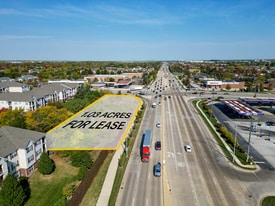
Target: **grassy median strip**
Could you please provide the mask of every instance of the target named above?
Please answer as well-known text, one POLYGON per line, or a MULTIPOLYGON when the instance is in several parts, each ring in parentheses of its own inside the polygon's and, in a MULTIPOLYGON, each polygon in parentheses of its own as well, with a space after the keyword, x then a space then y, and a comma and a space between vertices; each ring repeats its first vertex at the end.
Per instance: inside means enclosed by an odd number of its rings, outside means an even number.
MULTIPOLYGON (((232 157, 230 153, 226 148, 224 144, 221 140, 221 138, 225 138, 223 136, 219 137, 218 134, 217 128, 216 128, 218 123, 216 119, 213 117, 209 117, 209 115, 205 109, 203 109, 203 102, 204 104, 207 100, 203 99, 205 100, 200 100, 199 104, 198 105, 200 109, 200 111, 196 106, 196 104, 199 100, 192 101, 194 106, 197 110, 213 135, 223 151, 224 154, 227 158, 229 160, 233 162, 233 161, 232 157), (211 125, 212 123, 213 127, 211 125)), ((248 163, 246 160, 246 154, 241 146, 237 146, 236 149, 235 154, 236 156, 240 161, 243 165, 249 165, 251 161, 251 159, 248 163)), ((231 148, 232 152, 234 150, 234 146, 232 143, 228 143, 228 140, 225 139, 225 140, 228 144, 227 145, 231 148)), ((238 166, 248 170, 255 170, 255 168, 244 167, 240 165, 238 165, 238 166)), ((236 164, 236 162, 233 163, 236 164)))
MULTIPOLYGON (((202 114, 200 110, 197 109, 197 110, 199 113, 201 117, 214 137, 218 144, 221 148, 224 154, 227 158, 228 159, 232 159, 231 156, 230 152, 227 150, 225 146, 221 140, 218 136, 216 132, 210 124, 208 120, 206 119, 205 115, 202 114)), ((193 100, 193 104, 196 109, 196 104, 198 101, 199 100, 195 100, 194 102, 193 100)), ((201 104, 203 103, 199 102, 199 106, 203 112, 203 110, 201 104)), ((212 124, 215 122, 211 122, 212 124)))

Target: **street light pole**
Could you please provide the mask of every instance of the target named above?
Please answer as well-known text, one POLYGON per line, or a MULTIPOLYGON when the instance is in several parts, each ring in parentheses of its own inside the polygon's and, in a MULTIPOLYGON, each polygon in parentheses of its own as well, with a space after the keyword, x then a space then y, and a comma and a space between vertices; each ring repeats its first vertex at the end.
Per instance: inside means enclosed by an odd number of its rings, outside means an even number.
POLYGON ((237 124, 235 124, 235 137, 234 141, 235 139, 234 144, 234 151, 233 149, 234 154, 233 158, 233 162, 234 164, 235 156, 235 151, 237 139, 237 135, 236 137, 237 133, 237 124))
POLYGON ((252 128, 252 123, 253 119, 251 114, 250 117, 251 119, 250 124, 250 128, 249 135, 248 144, 247 157, 246 162, 248 162, 250 149, 250 143, 252 128))

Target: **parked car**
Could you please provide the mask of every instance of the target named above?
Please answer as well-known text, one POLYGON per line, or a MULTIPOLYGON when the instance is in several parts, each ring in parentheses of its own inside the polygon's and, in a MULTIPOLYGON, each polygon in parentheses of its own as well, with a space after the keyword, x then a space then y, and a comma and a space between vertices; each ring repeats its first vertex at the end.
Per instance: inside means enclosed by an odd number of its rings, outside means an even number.
POLYGON ((162 127, 161 126, 159 122, 156 124, 157 129, 158 128, 162 127))
POLYGON ((154 176, 159 177, 161 176, 161 165, 159 161, 158 163, 154 165, 154 172, 153 170, 154 176))
POLYGON ((155 150, 161 150, 161 141, 156 141, 155 146, 155 150))
POLYGON ((190 145, 186 145, 185 148, 186 152, 191 152, 191 146, 190 145))
POLYGON ((275 126, 275 122, 270 121, 266 121, 266 125, 269 126, 275 126))

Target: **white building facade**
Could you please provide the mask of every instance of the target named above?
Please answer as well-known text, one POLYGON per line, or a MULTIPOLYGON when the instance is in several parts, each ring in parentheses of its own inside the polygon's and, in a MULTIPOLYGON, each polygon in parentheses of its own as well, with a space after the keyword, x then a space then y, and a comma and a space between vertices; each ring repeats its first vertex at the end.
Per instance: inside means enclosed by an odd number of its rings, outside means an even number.
POLYGON ((46 134, 44 133, 27 130, 9 126, 4 126, 0 128, 1 143, 0 146, 0 188, 2 182, 8 174, 11 174, 17 178, 21 176, 29 176, 33 171, 37 167, 38 161, 42 153, 47 151, 46 142, 46 134))

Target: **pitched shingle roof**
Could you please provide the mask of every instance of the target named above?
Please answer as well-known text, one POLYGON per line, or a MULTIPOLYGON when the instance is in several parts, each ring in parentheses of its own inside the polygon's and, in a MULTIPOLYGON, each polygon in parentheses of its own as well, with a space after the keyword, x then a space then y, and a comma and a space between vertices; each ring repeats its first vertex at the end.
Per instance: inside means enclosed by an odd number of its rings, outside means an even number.
POLYGON ((33 131, 25 129, 18 128, 10 126, 4 126, 0 128, 0 157, 4 157, 9 154, 16 151, 17 149, 22 148, 26 148, 27 145, 30 140, 35 141, 39 140, 40 138, 45 137, 45 133, 33 131))
POLYGON ((40 98, 50 94, 53 94, 54 91, 60 92, 61 91, 64 89, 73 88, 75 88, 80 84, 76 83, 67 83, 69 84, 61 83, 54 83, 50 84, 43 85, 40 87, 34 88, 30 91, 19 93, 8 92, 0 93, 0 100, 9 101, 28 102, 32 101, 32 97, 40 98))

